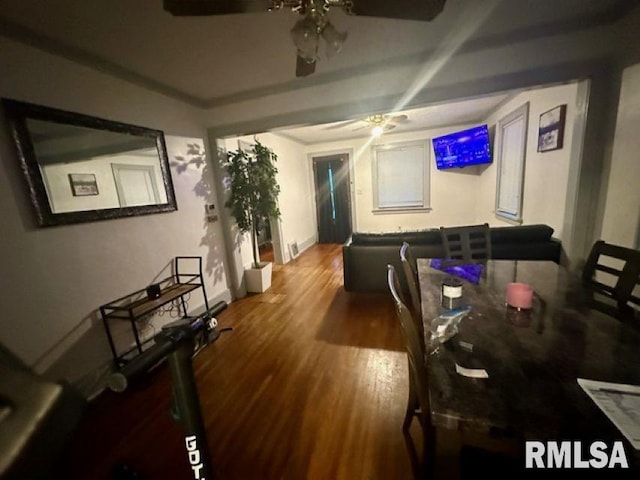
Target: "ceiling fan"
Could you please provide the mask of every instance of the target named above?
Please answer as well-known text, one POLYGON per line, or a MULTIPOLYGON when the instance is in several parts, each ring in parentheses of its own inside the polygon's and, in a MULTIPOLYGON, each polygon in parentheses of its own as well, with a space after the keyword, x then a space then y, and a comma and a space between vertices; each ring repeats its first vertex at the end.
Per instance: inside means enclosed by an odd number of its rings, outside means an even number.
POLYGON ((397 124, 408 122, 408 116, 403 114, 399 115, 389 115, 377 114, 375 115, 369 116, 362 120, 365 124, 353 130, 356 131, 366 128, 370 128, 372 136, 376 137, 381 135, 381 134, 396 128, 397 124))
POLYGON ((354 132, 367 128, 371 129, 371 134, 374 136, 378 136, 395 128, 399 124, 408 122, 408 116, 405 114, 390 115, 392 114, 374 114, 361 119, 350 120, 329 126, 324 129, 328 130, 332 130, 346 127, 355 124, 363 124, 351 130, 354 132))
POLYGON ((292 39, 297 48, 296 77, 303 77, 312 74, 315 70, 316 63, 319 58, 318 51, 321 39, 325 42, 327 54, 330 57, 340 51, 347 37, 346 32, 339 32, 330 22, 327 15, 331 8, 341 8, 346 14, 362 16, 427 21, 433 20, 443 9, 446 0, 163 0, 163 8, 175 16, 198 16, 234 14, 289 9, 303 17, 291 28, 292 39))

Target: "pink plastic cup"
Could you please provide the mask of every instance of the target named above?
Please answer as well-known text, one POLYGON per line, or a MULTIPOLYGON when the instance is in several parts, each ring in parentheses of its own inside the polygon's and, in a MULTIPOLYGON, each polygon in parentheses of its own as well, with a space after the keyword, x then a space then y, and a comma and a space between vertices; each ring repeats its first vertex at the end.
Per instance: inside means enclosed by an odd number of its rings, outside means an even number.
POLYGON ((532 308, 533 290, 531 286, 524 283, 515 282, 507 284, 507 304, 512 307, 520 309, 528 309, 532 308))

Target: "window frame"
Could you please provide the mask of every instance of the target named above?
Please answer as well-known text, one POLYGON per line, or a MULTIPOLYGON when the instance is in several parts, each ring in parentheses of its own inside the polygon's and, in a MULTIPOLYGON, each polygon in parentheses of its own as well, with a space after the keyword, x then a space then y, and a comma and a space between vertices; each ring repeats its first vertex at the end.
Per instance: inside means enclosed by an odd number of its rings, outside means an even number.
POLYGON ((500 219, 515 224, 523 224, 523 211, 524 189, 529 120, 529 102, 527 102, 511 112, 498 121, 498 132, 499 144, 497 150, 498 161, 496 183, 495 216, 500 219), (503 156, 504 138, 505 130, 512 124, 522 118, 524 124, 521 139, 522 147, 517 160, 521 165, 520 174, 512 177, 508 180, 515 182, 515 186, 516 198, 515 202, 516 206, 515 211, 507 210, 506 206, 501 205, 500 201, 502 197, 501 192, 507 185, 503 182, 508 179, 503 177, 504 160, 503 156))
POLYGON ((430 147, 430 143, 428 139, 421 140, 395 142, 377 145, 372 146, 371 154, 372 158, 372 194, 373 205, 372 212, 375 214, 430 211, 430 160, 431 156, 430 147), (411 206, 401 205, 380 207, 379 188, 380 184, 378 156, 379 152, 400 151, 411 147, 422 147, 422 191, 421 193, 422 201, 421 205, 411 206))

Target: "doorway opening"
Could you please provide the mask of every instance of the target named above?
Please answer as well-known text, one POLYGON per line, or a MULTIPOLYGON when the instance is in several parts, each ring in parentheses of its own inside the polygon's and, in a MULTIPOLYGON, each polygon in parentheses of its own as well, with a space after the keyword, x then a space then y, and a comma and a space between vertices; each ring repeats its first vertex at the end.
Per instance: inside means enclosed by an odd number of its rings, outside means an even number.
POLYGON ((273 238, 270 219, 259 219, 258 224, 256 229, 257 233, 257 244, 259 252, 260 260, 264 262, 274 262, 274 257, 273 238))
POLYGON ((313 164, 318 230, 318 243, 344 243, 352 232, 351 213, 349 154, 345 153, 338 153, 329 155, 312 157, 313 164))

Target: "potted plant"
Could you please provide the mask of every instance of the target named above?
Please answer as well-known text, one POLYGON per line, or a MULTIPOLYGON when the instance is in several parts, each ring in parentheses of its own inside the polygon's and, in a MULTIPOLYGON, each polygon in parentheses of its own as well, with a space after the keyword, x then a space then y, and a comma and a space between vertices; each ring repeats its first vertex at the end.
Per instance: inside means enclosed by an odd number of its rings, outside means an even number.
POLYGON ((253 256, 252 268, 244 271, 247 291, 252 292, 262 292, 268 289, 271 283, 272 264, 268 262, 260 262, 257 244, 257 231, 260 221, 264 219, 279 218, 280 214, 277 202, 280 189, 276 179, 277 170, 275 164, 277 157, 271 150, 262 144, 256 139, 252 149, 248 151, 241 148, 227 153, 227 160, 224 165, 230 175, 230 196, 226 204, 235 218, 239 231, 244 234, 250 232, 253 256))

